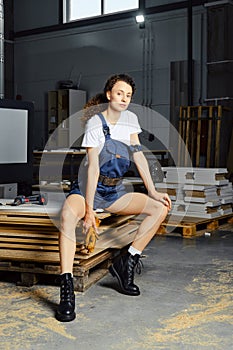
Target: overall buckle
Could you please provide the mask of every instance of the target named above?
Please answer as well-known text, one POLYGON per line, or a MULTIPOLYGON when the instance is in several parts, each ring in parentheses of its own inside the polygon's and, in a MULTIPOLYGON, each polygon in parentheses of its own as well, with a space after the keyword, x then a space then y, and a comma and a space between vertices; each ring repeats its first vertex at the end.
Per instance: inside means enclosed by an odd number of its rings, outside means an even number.
POLYGON ((118 182, 122 180, 122 178, 110 178, 106 176, 102 175, 101 176, 100 174, 99 179, 98 181, 102 183, 103 185, 108 186, 116 186, 118 182))

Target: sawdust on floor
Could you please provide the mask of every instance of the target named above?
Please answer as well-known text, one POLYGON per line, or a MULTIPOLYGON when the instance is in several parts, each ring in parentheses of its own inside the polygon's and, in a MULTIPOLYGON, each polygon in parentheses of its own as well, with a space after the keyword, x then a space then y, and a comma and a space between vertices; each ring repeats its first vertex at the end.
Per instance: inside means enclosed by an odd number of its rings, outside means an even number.
MULTIPOLYGON (((194 348, 204 348, 214 350, 226 348, 229 346, 230 338, 225 339, 221 332, 214 334, 212 329, 218 323, 220 327, 233 325, 233 292, 232 288, 233 274, 233 261, 226 261, 214 260, 211 265, 207 266, 203 271, 197 271, 196 276, 188 286, 184 290, 198 298, 198 303, 194 303, 169 317, 160 319, 160 328, 145 328, 143 337, 138 342, 133 339, 128 339, 112 345, 112 349, 125 349, 129 350, 148 349, 171 349, 176 350, 194 348)), ((59 298, 57 288, 49 287, 37 287, 27 288, 6 284, 0 284, 1 291, 0 306, 1 311, 0 328, 0 349, 5 350, 21 350, 23 345, 23 349, 31 349, 31 344, 36 344, 39 338, 41 344, 47 344, 58 336, 75 343, 74 348, 78 339, 70 333, 65 324, 57 322, 54 316, 54 311, 59 298)), ((85 315, 79 312, 79 320, 87 321, 85 315)), ((80 303, 80 309, 85 305, 80 303)))
POLYGON ((233 291, 232 287, 233 275, 233 261, 224 261, 214 260, 212 267, 208 268, 203 273, 198 273, 191 283, 184 289, 188 292, 198 296, 202 299, 202 303, 192 304, 186 309, 173 315, 169 318, 160 320, 161 328, 156 330, 150 329, 145 329, 145 335, 141 342, 136 342, 132 339, 124 343, 119 344, 119 349, 124 347, 129 350, 138 349, 169 349, 178 350, 182 348, 187 349, 191 347, 194 348, 223 349, 232 345, 230 338, 226 339, 218 334, 213 333, 213 328, 214 323, 233 325, 233 291))
POLYGON ((56 336, 56 334, 70 340, 74 340, 77 339, 66 331, 64 324, 58 322, 51 314, 51 310, 57 302, 54 292, 54 288, 46 287, 40 287, 40 289, 19 287, 12 285, 7 285, 4 283, 1 287, 0 310, 1 308, 0 331, 0 339, 1 337, 0 349, 8 350, 17 349, 22 349, 22 343, 24 348, 25 349, 29 349, 31 343, 39 339, 41 343, 46 343, 49 339, 51 342, 51 336, 56 336))

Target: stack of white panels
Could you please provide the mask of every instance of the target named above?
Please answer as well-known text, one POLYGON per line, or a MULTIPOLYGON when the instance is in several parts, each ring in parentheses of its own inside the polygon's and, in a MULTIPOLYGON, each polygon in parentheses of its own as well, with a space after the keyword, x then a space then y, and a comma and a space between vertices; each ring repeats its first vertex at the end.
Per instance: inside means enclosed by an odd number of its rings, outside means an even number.
POLYGON ((186 184, 183 186, 184 194, 185 194, 184 199, 187 202, 189 202, 206 203, 210 201, 214 201, 218 200, 218 198, 217 189, 215 185, 194 185, 186 184))
POLYGON ((184 199, 184 195, 183 186, 182 184, 174 183, 169 183, 161 182, 163 183, 158 183, 156 184, 156 188, 158 192, 164 192, 168 193, 171 200, 173 201, 182 200, 184 199))
POLYGON ((232 213, 233 195, 232 183, 226 178, 227 174, 227 169, 223 168, 200 168, 178 167, 164 167, 163 170, 165 177, 163 183, 154 184, 159 192, 165 192, 169 194, 173 204, 171 214, 176 215, 205 218, 213 218, 232 213))
POLYGON ((197 185, 201 184, 201 185, 205 184, 210 185, 222 185, 230 183, 226 176, 228 172, 226 168, 203 168, 181 167, 162 167, 165 177, 165 181, 169 183, 193 184, 197 185))

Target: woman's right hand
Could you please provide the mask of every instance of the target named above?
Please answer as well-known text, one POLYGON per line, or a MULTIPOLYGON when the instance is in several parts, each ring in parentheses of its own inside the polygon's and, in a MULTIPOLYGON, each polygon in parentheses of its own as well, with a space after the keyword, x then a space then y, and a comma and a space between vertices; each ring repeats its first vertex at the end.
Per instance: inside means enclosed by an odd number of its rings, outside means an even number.
POLYGON ((89 231, 90 227, 93 227, 96 233, 98 233, 98 231, 96 223, 96 219, 95 214, 93 209, 90 208, 86 210, 86 213, 84 218, 83 227, 83 232, 85 235, 89 231))

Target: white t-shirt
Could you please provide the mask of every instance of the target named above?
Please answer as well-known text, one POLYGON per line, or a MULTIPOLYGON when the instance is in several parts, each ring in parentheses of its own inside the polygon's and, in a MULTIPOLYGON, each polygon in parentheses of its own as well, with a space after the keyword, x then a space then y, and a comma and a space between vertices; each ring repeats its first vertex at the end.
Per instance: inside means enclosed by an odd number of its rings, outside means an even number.
MULTIPOLYGON (((122 112, 118 121, 114 126, 106 121, 107 125, 108 125, 110 130, 111 138, 125 143, 130 146, 130 135, 133 134, 143 132, 138 122, 137 115, 130 111, 127 110, 122 112)), ((103 133, 103 128, 101 120, 98 115, 95 115, 88 120, 86 125, 85 132, 82 143, 82 147, 98 147, 102 148, 105 141, 105 137, 103 133)))

